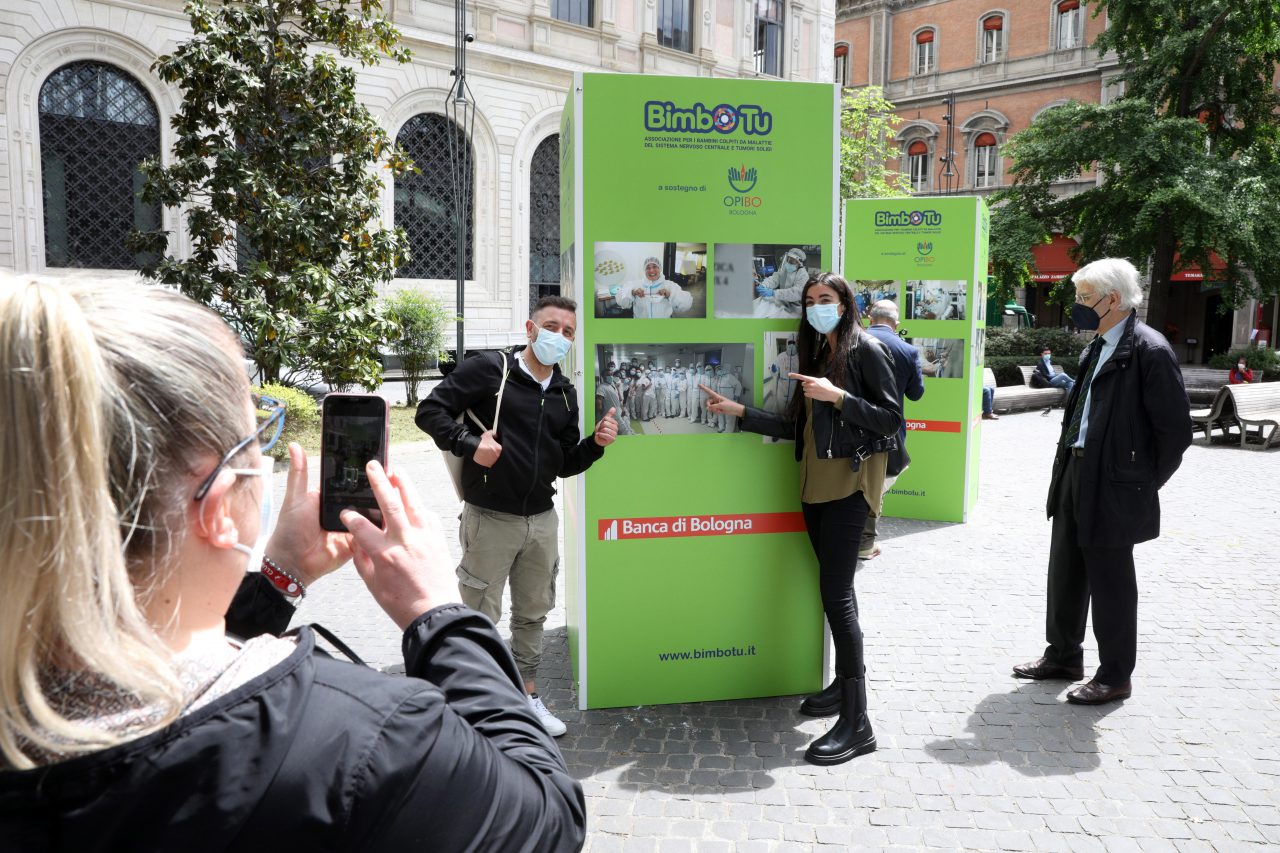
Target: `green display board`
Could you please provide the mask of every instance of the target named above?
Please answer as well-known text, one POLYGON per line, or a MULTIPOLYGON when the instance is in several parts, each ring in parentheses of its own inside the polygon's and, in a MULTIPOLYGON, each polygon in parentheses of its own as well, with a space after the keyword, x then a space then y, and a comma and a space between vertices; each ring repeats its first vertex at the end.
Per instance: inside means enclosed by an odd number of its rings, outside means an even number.
POLYGON ((893 485, 885 499, 884 512, 889 516, 962 522, 978 497, 978 457, 987 301, 985 289, 988 260, 989 213, 982 199, 971 197, 848 200, 844 208, 844 274, 858 290, 860 303, 867 305, 880 298, 895 299, 900 310, 899 334, 920 351, 926 392, 920 401, 906 401, 907 445, 912 464, 893 485))
MULTIPOLYGON (((825 642, 815 563, 799 510, 799 477, 791 443, 735 431, 736 423, 690 422, 687 396, 673 403, 670 372, 678 359, 686 388, 688 365, 723 370, 721 377, 702 376, 750 405, 776 406, 782 397, 775 368, 797 326, 799 307, 787 301, 778 270, 787 251, 801 249, 808 269, 833 269, 837 237, 837 90, 834 85, 588 73, 578 76, 562 125, 562 289, 580 302, 579 331, 569 367, 584 399, 584 428, 600 415, 592 396, 609 363, 654 363, 653 385, 631 399, 640 407, 602 461, 565 485, 565 577, 569 642, 582 708, 786 695, 818 688, 825 671, 825 642)), ((594 400, 602 406, 614 397, 606 390, 594 400)))

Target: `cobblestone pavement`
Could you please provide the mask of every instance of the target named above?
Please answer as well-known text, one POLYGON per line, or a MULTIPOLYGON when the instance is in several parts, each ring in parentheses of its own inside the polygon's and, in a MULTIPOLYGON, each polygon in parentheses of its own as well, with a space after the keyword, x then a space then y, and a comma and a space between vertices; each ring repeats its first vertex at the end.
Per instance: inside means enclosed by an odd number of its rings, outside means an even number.
MULTIPOLYGON (((857 582, 867 649, 869 703, 880 750, 833 769, 808 766, 802 750, 826 725, 797 715, 797 697, 578 712, 569 671, 562 600, 551 615, 541 691, 570 729, 557 743, 588 797, 590 851, 898 849, 1093 851, 1254 850, 1280 846, 1280 585, 1280 512, 1273 493, 1280 480, 1280 453, 1196 443, 1162 496, 1164 536, 1136 548, 1140 590, 1140 647, 1132 699, 1099 709, 1066 705, 1064 683, 1026 683, 1009 677, 1012 664, 1035 658, 1043 647, 1044 586, 1050 529, 1042 510, 1060 411, 1047 418, 1030 412, 983 424, 980 503, 963 525, 886 519, 881 525, 884 554, 859 572, 857 582)), ((299 620, 322 622, 378 666, 399 660, 399 636, 348 567, 318 585, 299 611, 299 620)), ((451 531, 459 506, 434 446, 420 442, 393 448, 393 465, 408 472, 451 531)), ((1097 663, 1091 635, 1086 647, 1086 672, 1097 663)))

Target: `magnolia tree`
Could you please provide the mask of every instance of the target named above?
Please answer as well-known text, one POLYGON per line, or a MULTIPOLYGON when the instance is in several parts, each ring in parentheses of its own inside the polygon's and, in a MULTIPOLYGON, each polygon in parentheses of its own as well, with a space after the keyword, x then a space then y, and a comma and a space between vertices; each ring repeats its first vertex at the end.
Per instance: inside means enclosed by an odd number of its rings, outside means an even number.
POLYGON ((262 380, 292 382, 320 378, 335 387, 377 384, 381 373, 379 349, 394 328, 377 296, 377 286, 390 281, 408 253, 403 232, 379 226, 383 178, 412 170, 412 164, 355 96, 356 69, 388 59, 407 62, 408 52, 396 45, 400 34, 382 15, 382 0, 249 0, 225 4, 194 0, 185 6, 195 36, 154 64, 159 77, 182 88, 184 101, 172 121, 176 139, 170 164, 146 164, 144 199, 182 209, 191 241, 186 259, 165 255, 169 235, 161 231, 135 235, 136 247, 159 257, 144 272, 217 310, 241 336, 262 380))

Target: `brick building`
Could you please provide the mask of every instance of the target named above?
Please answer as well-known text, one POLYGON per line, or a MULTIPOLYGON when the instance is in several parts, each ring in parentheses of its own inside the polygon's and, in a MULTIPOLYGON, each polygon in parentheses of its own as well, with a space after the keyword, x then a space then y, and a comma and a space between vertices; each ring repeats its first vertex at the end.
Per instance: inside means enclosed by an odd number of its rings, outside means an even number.
MULTIPOLYGON (((880 85, 903 121, 896 134, 900 168, 909 175, 915 192, 928 195, 954 192, 987 196, 1008 183, 1007 168, 999 147, 1043 111, 1070 100, 1104 103, 1117 95, 1120 67, 1114 54, 1099 57, 1090 46, 1107 23, 1080 0, 838 0, 834 48, 836 80, 846 86, 880 85), (948 115, 952 142, 948 150, 948 115), (954 107, 945 101, 953 94, 954 107)), ((1253 300, 1234 313, 1220 314, 1221 295, 1198 269, 1177 273, 1169 305, 1170 339, 1183 361, 1202 362, 1210 355, 1248 342, 1252 329, 1263 328, 1274 343, 1278 300, 1260 306, 1253 300)), ((1062 325, 1063 310, 1045 303, 1051 285, 1076 269, 1067 252, 1074 242, 1068 235, 1055 235, 1052 245, 1035 248, 1037 286, 1019 294, 1019 300, 1046 325, 1062 325)), ((1056 192, 1067 194, 1083 191, 1099 180, 1092 172, 1057 183, 1056 192)))

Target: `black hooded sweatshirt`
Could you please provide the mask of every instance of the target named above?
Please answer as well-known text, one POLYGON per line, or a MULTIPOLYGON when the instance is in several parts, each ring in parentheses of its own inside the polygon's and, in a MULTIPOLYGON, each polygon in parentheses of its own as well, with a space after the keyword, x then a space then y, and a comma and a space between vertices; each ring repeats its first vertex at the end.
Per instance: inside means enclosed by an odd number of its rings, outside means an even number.
POLYGON ((569 478, 586 470, 605 453, 590 434, 583 440, 578 424, 579 410, 575 388, 556 366, 546 391, 517 364, 524 347, 509 351, 480 353, 464 360, 420 403, 415 420, 419 428, 431 435, 439 449, 463 458, 462 478, 464 499, 475 506, 515 515, 530 516, 552 509, 555 478, 569 478), (497 439, 503 450, 493 467, 484 468, 473 461, 482 431, 465 413, 468 409, 487 427, 493 426, 499 388, 504 390, 498 417, 497 439))

